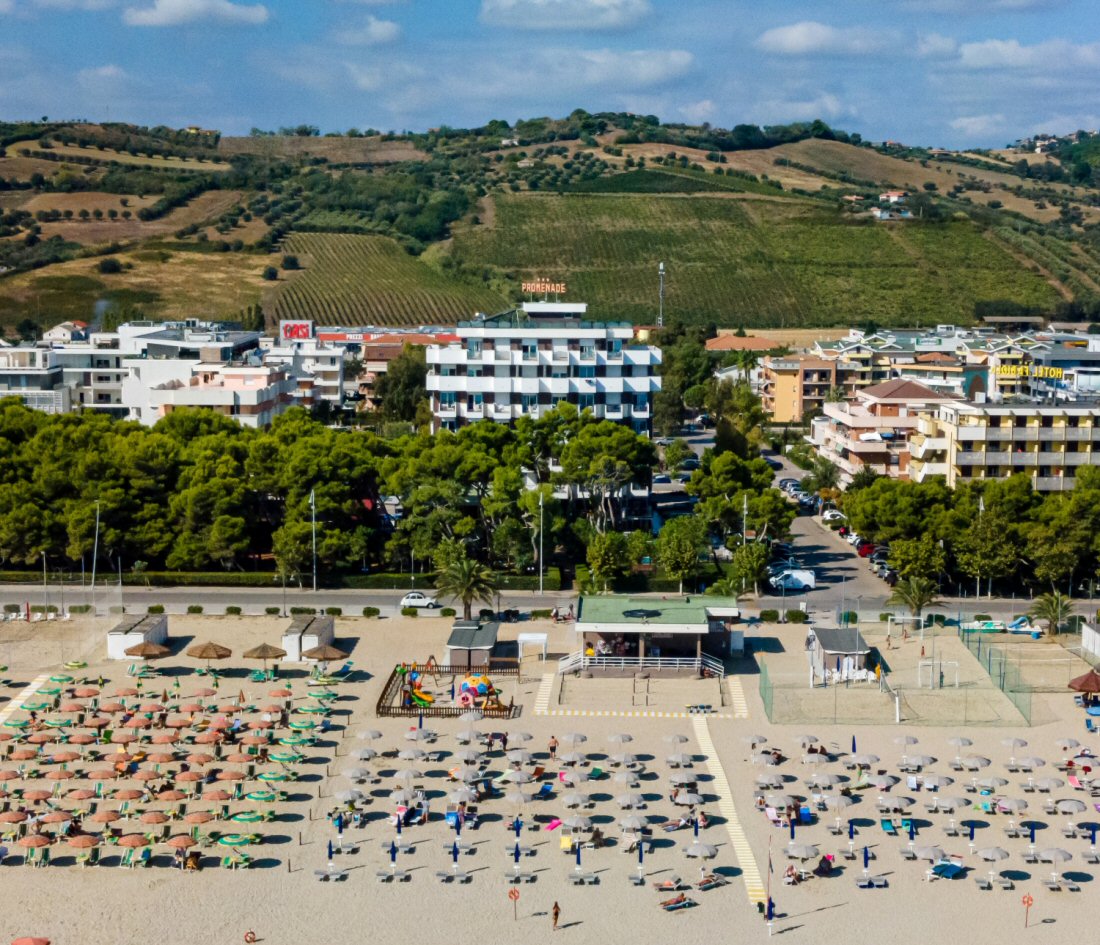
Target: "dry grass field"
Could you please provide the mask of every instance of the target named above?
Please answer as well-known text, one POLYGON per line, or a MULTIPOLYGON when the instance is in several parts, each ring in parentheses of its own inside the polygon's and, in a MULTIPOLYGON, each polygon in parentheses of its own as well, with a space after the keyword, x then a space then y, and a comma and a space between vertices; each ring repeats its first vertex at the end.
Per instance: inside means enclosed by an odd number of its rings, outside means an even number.
POLYGON ((334 163, 390 163, 426 159, 427 155, 406 141, 384 141, 379 137, 348 138, 343 136, 327 137, 260 136, 256 137, 224 137, 220 140, 218 154, 228 157, 237 154, 266 155, 288 158, 307 156, 323 157, 334 163))
MULTIPOLYGON (((142 166, 146 165, 161 169, 213 172, 229 170, 231 166, 225 162, 213 160, 199 161, 194 159, 171 156, 166 157, 157 155, 151 157, 145 154, 135 155, 106 148, 85 148, 53 142, 50 151, 59 155, 71 157, 82 157, 104 162, 116 161, 120 164, 142 166)), ((33 152, 43 150, 37 140, 24 140, 7 146, 8 153, 19 157, 19 150, 27 149, 33 152)), ((55 171, 58 165, 48 161, 42 161, 55 171)))

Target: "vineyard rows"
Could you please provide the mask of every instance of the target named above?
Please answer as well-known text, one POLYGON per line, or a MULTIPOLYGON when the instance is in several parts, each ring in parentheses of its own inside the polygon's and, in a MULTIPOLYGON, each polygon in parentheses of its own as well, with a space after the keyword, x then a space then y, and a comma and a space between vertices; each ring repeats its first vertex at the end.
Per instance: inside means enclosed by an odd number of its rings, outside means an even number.
POLYGON ((669 197, 510 195, 498 197, 495 226, 468 230, 457 236, 452 253, 466 266, 488 265, 569 284, 569 298, 589 302, 593 316, 649 322, 657 316, 657 262, 667 263, 665 312, 688 320, 760 327, 836 324, 840 320, 919 325, 971 320, 977 300, 1010 299, 1029 305, 1053 305, 1057 296, 1048 284, 987 239, 969 222, 891 227, 850 221, 807 201, 695 196, 688 200, 669 197))
POLYGON ((276 318, 309 318, 325 324, 374 324, 413 325, 454 322, 471 317, 476 311, 493 312, 505 308, 505 300, 491 291, 455 280, 411 256, 387 237, 346 234, 295 233, 285 243, 284 252, 296 255, 306 270, 288 279, 276 292, 268 311, 276 318))

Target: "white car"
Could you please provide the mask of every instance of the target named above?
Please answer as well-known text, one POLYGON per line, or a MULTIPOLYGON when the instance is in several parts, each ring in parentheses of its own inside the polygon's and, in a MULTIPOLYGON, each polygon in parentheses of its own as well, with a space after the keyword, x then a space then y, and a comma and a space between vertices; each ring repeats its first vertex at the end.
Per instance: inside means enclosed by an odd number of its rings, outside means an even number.
POLYGON ((840 510, 832 509, 825 512, 822 516, 822 520, 827 522, 830 521, 842 521, 846 520, 846 516, 840 510))
POLYGON ((431 597, 420 591, 411 591, 402 598, 400 602, 400 607, 404 608, 408 607, 432 609, 440 606, 435 598, 431 597))
POLYGON ((800 590, 813 589, 816 585, 816 575, 814 571, 806 569, 791 569, 771 578, 769 582, 775 590, 800 590))

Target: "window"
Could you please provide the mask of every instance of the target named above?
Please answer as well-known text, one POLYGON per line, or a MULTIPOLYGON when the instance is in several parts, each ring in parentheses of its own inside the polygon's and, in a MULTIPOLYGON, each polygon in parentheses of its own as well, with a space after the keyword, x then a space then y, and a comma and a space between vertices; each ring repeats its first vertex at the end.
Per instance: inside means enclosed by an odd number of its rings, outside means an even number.
POLYGON ((581 409, 590 408, 595 405, 595 394, 580 394, 578 398, 578 405, 581 409))
POLYGON ((476 358, 481 356, 482 352, 482 342, 479 340, 468 340, 467 345, 467 358, 476 358))
POLYGON ((608 356, 616 358, 621 357, 622 353, 622 343, 621 339, 612 339, 608 344, 608 356))
POLYGON ((537 345, 536 341, 526 340, 522 344, 522 357, 524 361, 533 361, 537 359, 537 345))
POLYGON ((456 401, 456 393, 452 391, 440 392, 440 404, 441 408, 454 408, 456 401))
POLYGON ((593 379, 596 375, 596 371, 595 366, 580 366, 577 370, 577 377, 584 379, 593 379))
POLYGON ((472 366, 467 366, 466 376, 469 378, 477 378, 482 376, 482 372, 480 367, 472 366))
POLYGON ((524 394, 522 398, 522 406, 525 411, 529 410, 537 406, 538 402, 538 395, 528 394, 524 394))
POLYGON ((580 351, 580 360, 595 360, 595 345, 590 342, 581 344, 580 351))
POLYGON ((452 377, 457 376, 457 370, 455 365, 442 365, 440 368, 440 375, 444 377, 452 377))

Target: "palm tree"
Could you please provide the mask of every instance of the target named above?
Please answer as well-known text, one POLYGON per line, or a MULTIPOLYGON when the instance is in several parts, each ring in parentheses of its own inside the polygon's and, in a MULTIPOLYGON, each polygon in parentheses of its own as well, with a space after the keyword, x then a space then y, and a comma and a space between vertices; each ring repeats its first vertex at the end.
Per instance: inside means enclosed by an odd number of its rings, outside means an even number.
POLYGON ((940 604, 938 597, 938 587, 934 581, 919 576, 898 580, 886 604, 899 604, 908 608, 914 618, 920 618, 924 608, 940 604))
POLYGON ((707 594, 732 598, 736 600, 740 598, 742 592, 740 582, 736 579, 732 577, 725 577, 715 582, 706 589, 707 594))
POLYGON ((492 571, 477 560, 466 557, 458 557, 449 562, 436 575, 436 589, 440 595, 461 601, 463 605, 463 617, 467 620, 471 619, 472 605, 475 601, 487 603, 491 603, 497 588, 496 580, 492 571))
POLYGON ((1056 591, 1051 593, 1046 593, 1036 598, 1028 613, 1030 617, 1045 623, 1047 636, 1056 634, 1072 615, 1074 603, 1070 597, 1056 591))

